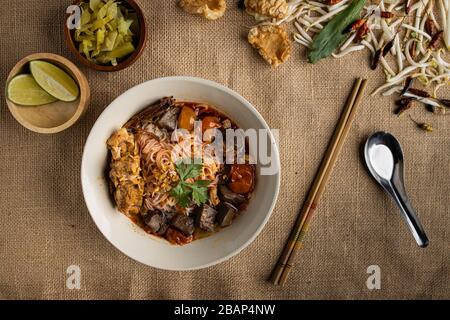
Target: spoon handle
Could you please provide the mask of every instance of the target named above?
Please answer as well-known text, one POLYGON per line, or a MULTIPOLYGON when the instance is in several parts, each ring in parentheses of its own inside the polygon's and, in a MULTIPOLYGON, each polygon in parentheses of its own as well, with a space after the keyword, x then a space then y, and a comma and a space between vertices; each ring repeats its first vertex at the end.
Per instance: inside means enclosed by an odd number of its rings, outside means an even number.
POLYGON ((407 197, 404 193, 400 191, 393 184, 392 189, 392 194, 395 201, 402 213, 404 218, 408 225, 418 245, 423 248, 428 247, 429 241, 421 224, 418 218, 416 213, 407 197))

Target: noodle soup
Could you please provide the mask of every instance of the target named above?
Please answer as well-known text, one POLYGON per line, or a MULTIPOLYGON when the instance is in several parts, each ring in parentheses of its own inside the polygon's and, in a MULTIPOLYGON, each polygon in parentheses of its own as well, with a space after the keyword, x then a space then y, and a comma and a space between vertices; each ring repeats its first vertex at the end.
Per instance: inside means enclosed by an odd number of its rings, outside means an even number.
POLYGON ((111 189, 117 208, 147 232, 165 239, 174 244, 182 245, 212 234, 232 224, 234 220, 245 208, 255 187, 255 168, 247 151, 248 147, 244 140, 237 139, 228 133, 238 131, 239 127, 234 122, 211 105, 193 102, 179 101, 172 98, 164 98, 131 118, 128 122, 108 139, 107 144, 111 154, 109 178, 111 189))

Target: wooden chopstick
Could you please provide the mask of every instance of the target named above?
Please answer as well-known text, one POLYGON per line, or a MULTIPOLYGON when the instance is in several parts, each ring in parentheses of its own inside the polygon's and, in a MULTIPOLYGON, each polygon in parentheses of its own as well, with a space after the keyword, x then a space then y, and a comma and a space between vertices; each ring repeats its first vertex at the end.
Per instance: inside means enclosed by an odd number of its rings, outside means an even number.
POLYGON ((366 80, 358 79, 353 87, 350 97, 347 101, 342 114, 319 169, 303 206, 297 219, 293 230, 274 270, 271 279, 274 284, 279 285, 283 285, 286 281, 297 253, 302 243, 303 238, 309 226, 310 221, 316 208, 330 176, 334 165, 338 157, 355 116, 355 115, 366 85, 366 80))
POLYGON ((289 257, 282 274, 279 280, 279 284, 282 285, 286 282, 290 271, 294 263, 298 250, 301 246, 304 237, 309 227, 312 218, 327 184, 332 172, 334 166, 345 142, 345 141, 357 112, 357 110, 364 92, 366 84, 366 80, 362 81, 359 91, 348 119, 337 145, 336 150, 333 154, 328 168, 325 173, 314 200, 311 206, 312 210, 309 211, 300 229, 298 239, 297 237, 296 243, 289 257))
POLYGON ((358 79, 355 84, 348 100, 347 101, 343 112, 327 150, 325 155, 316 175, 305 202, 296 221, 294 228, 274 270, 272 276, 272 282, 277 285, 279 282, 291 254, 297 242, 301 229, 303 223, 308 215, 308 212, 315 209, 312 205, 324 175, 330 163, 332 157, 331 156, 335 151, 336 147, 349 116, 353 106, 361 84, 362 80, 358 79))

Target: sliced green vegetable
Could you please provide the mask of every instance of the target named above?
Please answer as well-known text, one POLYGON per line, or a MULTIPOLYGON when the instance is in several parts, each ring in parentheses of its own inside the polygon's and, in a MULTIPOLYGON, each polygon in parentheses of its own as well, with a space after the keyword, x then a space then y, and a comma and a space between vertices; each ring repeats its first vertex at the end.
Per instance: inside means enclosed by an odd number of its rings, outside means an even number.
POLYGON ((344 10, 331 19, 323 29, 314 37, 312 45, 309 52, 308 57, 310 63, 315 63, 320 60, 329 56, 344 42, 348 35, 345 31, 348 26, 355 20, 360 17, 360 13, 367 0, 353 0, 351 4, 344 10))
POLYGON ((90 0, 89 5, 90 9, 93 11, 98 11, 99 8, 102 2, 102 0, 90 0))
POLYGON ((108 7, 106 3, 105 5, 102 6, 97 13, 97 19, 100 20, 104 19, 106 16, 108 7))
POLYGON ((114 49, 114 45, 116 41, 118 34, 117 30, 109 33, 108 34, 105 39, 105 40, 101 49, 101 51, 111 51, 114 49))
POLYGON ((136 13, 123 7, 117 0, 90 0, 89 3, 84 2, 80 4, 82 12, 80 27, 74 32, 74 39, 78 42, 79 52, 86 56, 87 59, 95 63, 117 65, 118 60, 125 58, 135 50, 133 43, 133 33, 130 29, 139 30, 136 13))
POLYGON ((120 59, 127 56, 132 53, 135 49, 132 43, 128 42, 126 43, 125 43, 121 46, 111 51, 107 52, 103 52, 98 55, 97 60, 103 64, 112 63, 114 59, 120 59))
POLYGON ((91 20, 91 16, 88 10, 83 8, 81 8, 82 12, 81 17, 81 25, 85 25, 89 24, 90 20, 91 20))
POLYGON ((107 17, 111 19, 112 20, 117 18, 118 6, 118 4, 116 3, 112 3, 107 9, 107 17))
POLYGON ((92 11, 96 11, 100 5, 102 1, 103 0, 90 0, 89 6, 92 11))
POLYGON ((130 27, 133 22, 133 20, 126 20, 123 18, 119 18, 118 23, 118 30, 120 34, 125 35, 130 35, 131 31, 130 32, 130 27))
POLYGON ((102 28, 102 29, 97 30, 96 37, 97 42, 96 46, 96 50, 99 52, 105 40, 105 36, 106 30, 102 28))

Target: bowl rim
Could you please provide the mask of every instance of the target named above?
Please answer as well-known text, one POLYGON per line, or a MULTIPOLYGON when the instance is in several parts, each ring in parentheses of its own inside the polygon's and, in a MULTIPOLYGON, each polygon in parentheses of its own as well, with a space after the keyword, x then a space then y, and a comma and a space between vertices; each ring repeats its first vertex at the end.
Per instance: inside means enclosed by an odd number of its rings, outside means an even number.
POLYGON ((163 77, 143 82, 129 89, 120 95, 115 99, 105 108, 92 127, 85 144, 83 148, 83 152, 81 164, 81 186, 85 203, 90 215, 96 226, 107 240, 118 250, 128 257, 140 263, 160 270, 177 271, 192 271, 207 268, 224 262, 239 254, 243 250, 249 246, 263 230, 270 218, 277 203, 280 190, 281 180, 281 166, 279 150, 276 140, 267 123, 262 116, 253 105, 237 92, 216 82, 197 77, 183 76, 174 76, 172 77, 163 77), (104 230, 99 223, 99 219, 95 217, 90 206, 89 201, 87 201, 87 183, 85 178, 87 161, 87 146, 93 138, 93 130, 98 122, 102 119, 106 110, 118 100, 122 95, 131 94, 135 90, 139 90, 140 87, 163 81, 161 82, 180 81, 188 81, 214 88, 222 91, 238 100, 243 105, 247 107, 269 133, 269 137, 271 142, 278 166, 278 171, 275 185, 274 196, 271 204, 264 219, 251 237, 243 244, 238 248, 221 258, 207 263, 192 267, 184 268, 179 268, 163 267, 151 265, 139 257, 132 256, 120 247, 104 230))
MULTIPOLYGON (((77 60, 85 66, 94 70, 104 72, 115 72, 127 68, 136 62, 142 55, 146 47, 147 41, 147 25, 145 16, 141 7, 135 0, 123 0, 126 2, 136 11, 140 28, 138 44, 135 51, 123 61, 116 66, 108 65, 101 65, 93 63, 83 56, 78 50, 75 44, 75 40, 73 38, 72 31, 68 29, 67 23, 64 23, 64 34, 68 48, 75 56, 77 60)), ((72 5, 78 5, 86 0, 74 0, 72 5)), ((67 13, 65 22, 70 15, 67 13)))
POLYGON ((24 127, 34 132, 44 134, 51 134, 58 133, 67 129, 74 125, 86 111, 90 102, 90 89, 88 80, 78 67, 65 57, 52 53, 33 53, 19 60, 11 70, 8 75, 5 85, 5 99, 9 110, 13 117, 24 127), (7 91, 9 83, 15 76, 19 75, 19 71, 28 63, 37 60, 47 61, 63 65, 70 71, 80 90, 79 103, 72 117, 64 123, 54 127, 48 128, 40 127, 32 124, 25 120, 16 109, 19 106, 8 99, 7 91))

